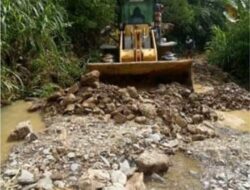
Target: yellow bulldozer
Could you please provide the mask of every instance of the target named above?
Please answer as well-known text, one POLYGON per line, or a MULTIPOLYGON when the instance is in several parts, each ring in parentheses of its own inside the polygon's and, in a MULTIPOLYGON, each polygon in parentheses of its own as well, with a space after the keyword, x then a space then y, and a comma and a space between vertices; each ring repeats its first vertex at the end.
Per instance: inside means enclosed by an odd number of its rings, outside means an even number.
POLYGON ((117 0, 117 7, 119 31, 118 42, 116 46, 110 45, 105 45, 101 48, 105 57, 101 63, 87 63, 87 70, 99 70, 102 77, 113 79, 117 76, 127 78, 131 78, 136 77, 136 80, 145 81, 156 80, 160 82, 178 82, 192 88, 192 59, 177 59, 172 52, 173 47, 177 44, 174 42, 169 42, 161 36, 161 15, 162 9, 161 4, 157 3, 156 0, 117 0))

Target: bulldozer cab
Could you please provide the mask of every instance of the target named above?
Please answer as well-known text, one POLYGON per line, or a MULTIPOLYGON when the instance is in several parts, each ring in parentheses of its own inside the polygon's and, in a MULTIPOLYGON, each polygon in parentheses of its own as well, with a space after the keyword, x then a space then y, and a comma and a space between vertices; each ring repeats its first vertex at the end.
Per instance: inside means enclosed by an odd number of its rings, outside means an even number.
POLYGON ((154 14, 154 10, 155 0, 119 0, 117 1, 118 5, 118 10, 119 8, 118 14, 119 18, 119 22, 125 24, 149 24, 149 25, 153 23, 154 14))

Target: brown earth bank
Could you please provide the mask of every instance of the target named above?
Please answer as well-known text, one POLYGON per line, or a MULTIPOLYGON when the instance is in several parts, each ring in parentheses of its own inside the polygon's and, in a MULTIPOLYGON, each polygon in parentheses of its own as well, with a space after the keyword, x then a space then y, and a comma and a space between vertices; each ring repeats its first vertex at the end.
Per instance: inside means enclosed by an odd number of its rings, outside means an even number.
MULTIPOLYGON (((99 82, 100 72, 94 71, 82 76, 79 82, 67 89, 62 89, 47 99, 35 101, 28 111, 42 110, 47 128, 44 132, 36 134, 31 131, 32 126, 19 126, 10 136, 10 140, 25 139, 23 143, 14 146, 7 160, 1 167, 1 173, 0 184, 3 189, 80 189, 92 190, 96 189, 113 190, 133 190, 155 189, 144 184, 144 176, 153 178, 162 183, 168 183, 162 177, 174 164, 174 154, 181 151, 190 156, 200 160, 203 168, 203 174, 195 177, 202 183, 202 189, 250 189, 250 172, 249 133, 236 132, 232 129, 226 129, 216 111, 245 110, 250 110, 250 93, 232 82, 229 77, 218 68, 208 65, 204 57, 197 57, 194 64, 194 74, 195 90, 189 89, 177 83, 169 84, 160 84, 151 88, 137 88, 133 86, 123 87, 99 82)), ((166 186, 166 189, 180 189, 172 187, 166 186)), ((186 186, 181 189, 191 189, 186 186)))

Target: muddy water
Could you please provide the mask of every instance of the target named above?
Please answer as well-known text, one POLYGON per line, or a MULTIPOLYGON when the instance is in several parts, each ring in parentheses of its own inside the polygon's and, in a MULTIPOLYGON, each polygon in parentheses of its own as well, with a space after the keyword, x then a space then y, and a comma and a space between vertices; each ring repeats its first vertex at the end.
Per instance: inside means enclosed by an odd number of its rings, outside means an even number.
POLYGON ((199 162, 195 160, 188 157, 181 153, 177 153, 176 155, 171 158, 173 166, 169 168, 168 172, 166 173, 164 177, 167 183, 163 184, 159 183, 150 181, 146 182, 146 183, 148 190, 191 190, 189 189, 196 190, 203 190, 202 185, 200 181, 199 180, 199 176, 201 175, 202 171, 199 162))
POLYGON ((16 126, 19 122, 30 120, 32 125, 32 128, 34 132, 38 132, 43 130, 45 126, 39 113, 38 112, 34 113, 29 113, 26 111, 29 106, 28 102, 21 101, 17 101, 11 105, 3 108, 1 110, 1 162, 7 159, 8 154, 11 148, 15 143, 8 143, 7 140, 8 137, 11 132, 16 126))
POLYGON ((235 111, 225 112, 217 111, 218 114, 220 119, 219 123, 223 124, 225 126, 242 131, 246 131, 250 132, 250 111, 235 111))

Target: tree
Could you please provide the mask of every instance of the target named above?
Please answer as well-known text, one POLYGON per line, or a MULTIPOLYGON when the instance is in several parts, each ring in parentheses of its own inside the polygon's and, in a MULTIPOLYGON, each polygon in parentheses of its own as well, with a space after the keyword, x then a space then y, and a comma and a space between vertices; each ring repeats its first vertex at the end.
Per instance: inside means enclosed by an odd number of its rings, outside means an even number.
MULTIPOLYGON (((63 0, 63 3, 67 11, 69 20, 72 24, 68 31, 68 33, 71 38, 76 50, 85 51, 89 48, 97 48, 100 43, 100 31, 108 24, 114 20, 115 6, 115 0, 73 0, 75 1, 67 0, 63 0)), ((78 53, 82 54, 81 52, 78 53)))

